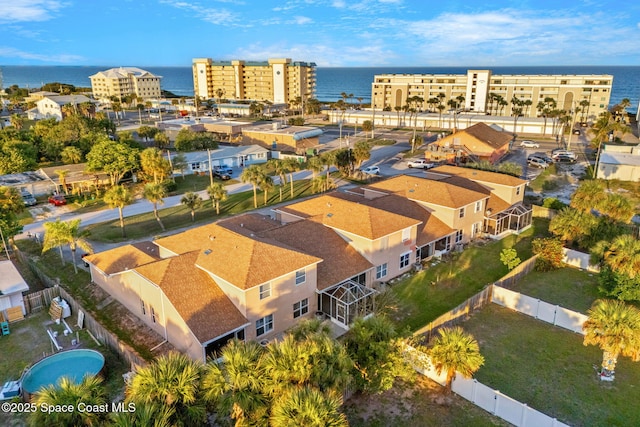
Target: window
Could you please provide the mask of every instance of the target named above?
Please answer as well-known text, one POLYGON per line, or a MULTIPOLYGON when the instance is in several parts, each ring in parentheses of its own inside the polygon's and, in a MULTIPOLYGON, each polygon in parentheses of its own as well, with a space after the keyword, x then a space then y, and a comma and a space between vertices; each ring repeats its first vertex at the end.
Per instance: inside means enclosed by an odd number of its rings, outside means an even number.
POLYGON ((151 314, 152 322, 155 323, 156 323, 156 316, 155 311, 153 307, 151 307, 151 314))
POLYGON ((516 195, 520 195, 521 191, 521 186, 518 186, 516 189, 516 195))
POLYGON ((410 252, 403 254, 400 257, 400 269, 404 268, 408 266, 410 262, 410 252))
POLYGON ((141 300, 141 304, 142 314, 145 315, 146 313, 145 303, 144 300, 141 300))
POLYGON ((302 270, 296 271, 296 275, 295 280, 296 285, 299 285, 305 282, 306 280, 306 273, 304 269, 302 270))
POLYGON ((402 241, 405 241, 410 239, 411 235, 411 229, 409 228, 407 228, 402 230, 402 241))
POLYGON ((256 336, 260 336, 272 330, 273 330, 273 314, 264 317, 256 321, 256 336))
POLYGON ((260 298, 261 300, 267 298, 271 296, 271 283, 265 283, 267 284, 260 285, 259 291, 260 293, 260 298))
POLYGON ((308 298, 306 298, 302 300, 293 304, 293 318, 297 318, 307 313, 308 313, 308 298))
POLYGON ((465 215, 465 209, 464 207, 460 209, 459 214, 459 218, 463 218, 465 215))
POLYGON ((380 279, 386 276, 387 274, 387 263, 384 263, 384 264, 377 266, 376 267, 376 279, 380 279))
POLYGON ((481 211, 482 207, 482 201, 477 201, 475 204, 475 208, 474 212, 476 213, 480 211, 481 211))
POLYGON ((457 230, 459 231, 456 231, 455 239, 455 243, 460 243, 462 241, 463 237, 463 231, 461 230, 457 230))
POLYGON ((474 223, 472 226, 472 230, 471 234, 473 238, 479 230, 479 223, 474 223))

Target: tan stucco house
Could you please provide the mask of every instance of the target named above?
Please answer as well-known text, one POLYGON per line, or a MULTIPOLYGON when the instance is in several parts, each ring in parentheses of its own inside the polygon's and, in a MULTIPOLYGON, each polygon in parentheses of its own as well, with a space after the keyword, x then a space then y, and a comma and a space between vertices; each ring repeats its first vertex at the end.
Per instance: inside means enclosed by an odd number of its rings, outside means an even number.
POLYGON ((476 237, 488 235, 499 237, 508 232, 518 232, 530 225, 530 213, 508 230, 493 230, 489 225, 493 214, 522 204, 525 181, 489 172, 476 175, 461 168, 435 168, 428 178, 399 176, 345 192, 336 191, 275 208, 271 216, 244 214, 148 242, 133 244, 88 256, 93 282, 102 287, 178 349, 199 360, 213 355, 232 338, 265 342, 278 338, 301 319, 320 314, 345 330, 357 317, 372 314, 377 285, 410 271, 421 261, 462 246, 476 237))

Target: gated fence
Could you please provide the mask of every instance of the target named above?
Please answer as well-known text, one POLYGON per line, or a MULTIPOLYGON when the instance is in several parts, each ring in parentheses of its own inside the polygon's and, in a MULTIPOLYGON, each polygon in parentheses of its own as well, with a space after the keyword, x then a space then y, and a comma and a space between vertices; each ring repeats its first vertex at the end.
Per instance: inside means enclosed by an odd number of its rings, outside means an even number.
POLYGON ((60 289, 57 285, 50 288, 46 288, 40 291, 24 295, 23 300, 26 312, 28 314, 39 311, 43 309, 48 310, 52 300, 60 295, 60 289))

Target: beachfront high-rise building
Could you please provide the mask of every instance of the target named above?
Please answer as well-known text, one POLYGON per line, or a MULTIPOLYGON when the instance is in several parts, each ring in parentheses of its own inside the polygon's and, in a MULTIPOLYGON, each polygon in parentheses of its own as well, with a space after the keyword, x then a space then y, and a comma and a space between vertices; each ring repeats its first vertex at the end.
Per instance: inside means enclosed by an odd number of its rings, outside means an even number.
POLYGON ((134 67, 121 67, 99 72, 89 77, 91 81, 93 94, 96 99, 108 99, 114 96, 118 98, 122 98, 128 95, 134 95, 145 100, 150 99, 157 99, 161 97, 161 76, 154 75, 151 72, 134 67))
POLYGON ((238 60, 226 61, 214 61, 209 58, 194 58, 193 63, 194 92, 200 99, 218 99, 267 101, 277 104, 289 103, 299 97, 306 99, 314 97, 316 81, 315 70, 316 64, 311 62, 292 62, 289 58, 279 59, 270 59, 264 62, 254 62, 238 60))
POLYGON ((459 109, 494 115, 511 116, 513 107, 521 108, 521 114, 527 117, 541 117, 543 108, 553 109, 551 100, 555 101, 555 109, 569 111, 581 110, 578 117, 595 117, 608 109, 613 79, 611 75, 494 75, 491 70, 475 70, 468 70, 466 74, 393 74, 375 75, 372 90, 373 107, 380 109, 390 107, 392 111, 407 104, 407 98, 419 97, 424 100, 418 105, 418 109, 437 111, 439 103, 450 110, 449 100, 458 98, 459 109), (521 102, 519 106, 513 102, 514 98, 521 102))

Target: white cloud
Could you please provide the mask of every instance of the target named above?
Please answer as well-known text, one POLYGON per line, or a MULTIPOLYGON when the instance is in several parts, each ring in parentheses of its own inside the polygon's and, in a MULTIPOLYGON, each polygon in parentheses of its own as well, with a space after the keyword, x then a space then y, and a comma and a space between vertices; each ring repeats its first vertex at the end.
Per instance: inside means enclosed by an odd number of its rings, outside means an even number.
POLYGON ((0 47, 0 58, 4 57, 13 59, 17 58, 30 60, 41 61, 47 63, 61 63, 65 64, 70 63, 77 63, 85 60, 82 56, 70 54, 41 54, 22 51, 11 47, 0 47))
POLYGON ((230 25, 237 21, 236 15, 232 12, 223 8, 212 8, 200 6, 198 3, 192 3, 184 1, 168 0, 161 0, 161 3, 163 3, 179 9, 194 13, 194 17, 213 24, 230 25))
POLYGON ((40 22, 49 20, 61 9, 68 5, 65 2, 53 0, 2 0, 0 3, 0 22, 40 22))
POLYGON ((295 17, 294 18, 294 22, 299 25, 303 25, 313 23, 313 21, 311 18, 303 16, 297 16, 295 17))

